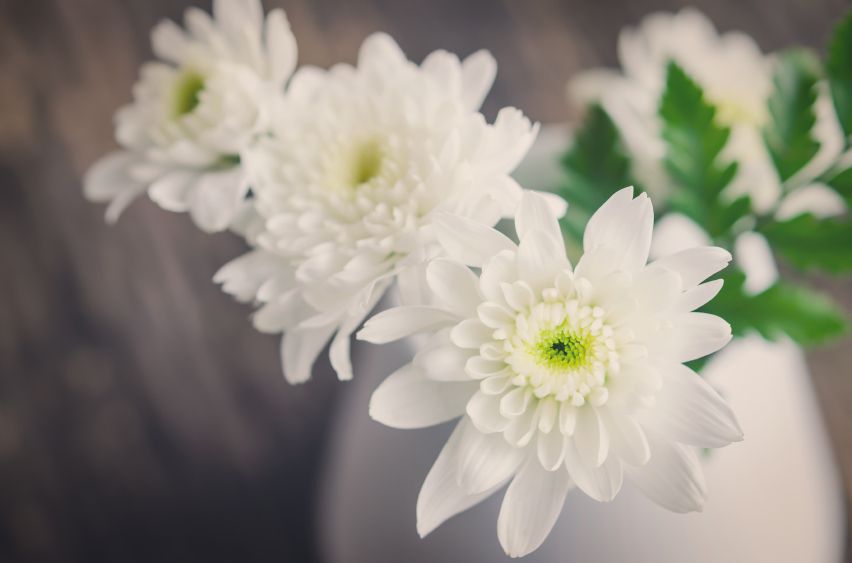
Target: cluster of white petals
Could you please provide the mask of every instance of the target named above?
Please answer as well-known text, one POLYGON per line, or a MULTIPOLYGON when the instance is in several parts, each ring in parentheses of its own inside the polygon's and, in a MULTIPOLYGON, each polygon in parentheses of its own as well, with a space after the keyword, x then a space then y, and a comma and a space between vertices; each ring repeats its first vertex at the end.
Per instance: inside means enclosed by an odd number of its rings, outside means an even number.
POLYGON ((106 218, 112 223, 132 200, 146 191, 153 200, 167 210, 189 213, 196 224, 205 231, 218 231, 229 227, 241 211, 249 187, 241 161, 243 152, 256 134, 264 131, 265 98, 282 90, 296 63, 296 44, 284 12, 280 9, 271 11, 265 18, 260 0, 214 0, 213 17, 196 8, 187 9, 184 30, 168 19, 157 25, 152 32, 152 48, 159 60, 143 65, 139 82, 134 86, 134 102, 119 110, 116 116, 116 136, 121 149, 101 159, 87 172, 84 188, 88 199, 110 202, 106 218))
POLYGON ((412 300, 422 293, 423 264, 440 253, 432 220, 440 213, 450 213, 489 227, 502 216, 513 216, 523 192, 509 174, 525 155, 538 130, 517 108, 503 108, 492 125, 477 111, 495 78, 496 62, 483 50, 463 60, 445 51, 432 52, 419 66, 409 61, 389 36, 375 33, 364 41, 355 66, 339 64, 326 71, 308 66, 296 72, 272 116, 272 131, 246 152, 245 162, 252 179, 253 204, 256 216, 246 231, 255 250, 225 266, 215 277, 230 294, 260 304, 253 323, 262 332, 283 333, 282 356, 285 377, 292 383, 307 380, 316 357, 331 338, 330 362, 342 380, 353 377, 349 354, 350 337, 394 279, 412 300))
MULTIPOLYGON (((749 194, 756 210, 763 212, 773 209, 782 195, 781 182, 765 146, 763 131, 769 120, 767 101, 772 91, 773 57, 764 54, 751 36, 738 32, 719 33, 705 16, 694 9, 686 8, 677 13, 656 13, 645 17, 638 27, 622 30, 618 43, 618 53, 622 71, 592 70, 578 75, 569 85, 570 96, 584 102, 599 101, 615 121, 634 160, 634 171, 639 181, 655 190, 655 196, 664 196, 671 190, 663 165, 665 148, 658 111, 666 80, 667 64, 672 60, 700 85, 707 98, 717 109, 717 118, 720 123, 731 128, 731 136, 725 149, 725 156, 739 162, 738 172, 728 190, 731 197, 749 194)), ((821 92, 816 105, 817 123, 813 132, 821 147, 815 158, 789 181, 797 186, 811 188, 812 181, 831 164, 843 148, 843 137, 836 120, 827 90, 822 84, 821 92)))
POLYGON ((683 363, 717 351, 731 339, 730 326, 718 317, 693 311, 715 297, 722 280, 700 283, 727 264, 731 256, 720 248, 698 247, 647 263, 654 217, 649 199, 626 188, 616 193, 589 221, 584 236, 584 254, 574 269, 568 260, 557 220, 539 194, 525 194, 515 220, 519 245, 498 232, 454 215, 444 215, 435 225, 448 257, 432 261, 427 268, 428 299, 425 304, 394 307, 369 319, 358 337, 379 344, 424 331, 431 336, 412 361, 383 381, 372 397, 369 411, 374 419, 398 428, 417 428, 462 417, 424 482, 417 505, 418 531, 424 536, 448 518, 485 498, 509 482, 498 520, 498 538, 509 556, 522 556, 538 548, 552 528, 568 491, 575 487, 598 501, 613 500, 626 476, 653 501, 673 511, 701 510, 706 489, 696 448, 721 447, 742 437, 737 421, 724 399, 683 363))

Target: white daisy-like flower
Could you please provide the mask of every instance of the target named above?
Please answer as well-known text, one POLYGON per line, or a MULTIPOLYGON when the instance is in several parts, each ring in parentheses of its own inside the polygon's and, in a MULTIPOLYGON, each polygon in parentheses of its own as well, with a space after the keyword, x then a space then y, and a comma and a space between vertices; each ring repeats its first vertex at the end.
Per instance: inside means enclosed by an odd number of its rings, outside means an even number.
POLYGON ((720 447, 743 438, 735 416, 724 400, 684 363, 717 351, 731 339, 730 325, 718 317, 694 311, 717 294, 722 281, 700 282, 726 266, 731 256, 721 248, 701 246, 647 264, 654 213, 646 194, 633 199, 631 187, 618 192, 589 220, 584 237, 584 255, 572 270, 556 219, 536 193, 525 194, 515 222, 519 246, 498 232, 452 216, 443 216, 437 224, 449 258, 437 259, 428 266, 429 305, 392 307, 369 320, 357 336, 370 342, 383 343, 423 331, 430 334, 421 352, 376 388, 369 407, 372 418, 397 428, 423 427, 462 417, 424 482, 417 504, 418 532, 424 536, 448 518, 486 498, 508 482, 497 525, 500 543, 509 556, 522 556, 536 549, 549 534, 569 490, 576 487, 598 501, 613 500, 626 476, 653 501, 675 512, 701 510, 706 488, 696 447, 720 447), (479 276, 468 267, 481 268, 479 276))
MULTIPOLYGON (((677 13, 656 13, 645 17, 637 28, 627 28, 619 35, 618 50, 622 72, 595 70, 582 73, 568 85, 571 97, 582 102, 599 101, 616 123, 634 160, 634 172, 639 180, 663 197, 671 190, 663 165, 666 147, 660 131, 662 127, 658 112, 665 85, 668 62, 674 61, 701 86, 707 98, 717 109, 718 122, 731 128, 731 135, 725 150, 725 157, 739 162, 738 172, 728 190, 730 197, 750 194, 756 210, 763 212, 773 209, 782 193, 781 184, 763 140, 763 130, 769 120, 767 101, 772 91, 773 58, 763 54, 753 38, 739 32, 718 33, 711 22, 697 10, 686 8, 677 13)), ((792 184, 806 185, 832 163, 843 147, 843 138, 833 111, 830 97, 822 84, 816 108, 817 120, 814 133, 822 148, 808 165, 788 181, 792 184)))
POLYGON ((342 380, 353 376, 349 356, 350 336, 395 278, 407 299, 420 299, 423 262, 441 252, 434 236, 433 219, 439 210, 467 217, 477 224, 492 225, 502 216, 512 216, 523 191, 509 175, 530 147, 537 130, 519 110, 505 107, 489 125, 478 110, 495 77, 496 64, 490 54, 481 50, 462 61, 446 51, 432 52, 420 66, 408 61, 391 37, 377 33, 364 40, 356 66, 341 64, 327 70, 301 68, 294 76, 274 119, 273 134, 247 153, 258 220, 247 231, 257 249, 225 266, 215 277, 230 294, 261 304, 253 323, 261 332, 284 333, 282 353, 284 375, 291 382, 305 381, 319 352, 334 334, 330 349, 331 363, 342 380))
POLYGON ((217 231, 227 228, 241 209, 248 189, 240 156, 256 132, 263 129, 265 98, 280 92, 296 65, 296 44, 284 11, 272 10, 265 19, 260 0, 214 0, 213 17, 195 7, 185 12, 185 30, 167 19, 157 25, 152 32, 152 48, 159 60, 143 65, 140 79, 134 88, 134 102, 116 113, 116 138, 122 149, 106 156, 91 167, 84 181, 84 193, 93 201, 108 201, 107 220, 113 222, 131 201, 147 190, 151 198, 165 209, 178 212, 188 211, 197 225, 205 231, 217 231))

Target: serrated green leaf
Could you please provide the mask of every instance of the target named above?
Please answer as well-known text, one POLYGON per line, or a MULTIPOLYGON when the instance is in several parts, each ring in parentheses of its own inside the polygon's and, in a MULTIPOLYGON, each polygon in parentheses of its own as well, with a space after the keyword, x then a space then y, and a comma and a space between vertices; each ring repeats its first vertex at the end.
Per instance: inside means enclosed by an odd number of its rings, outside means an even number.
POLYGON ((840 335, 846 330, 847 320, 836 304, 825 296, 806 288, 780 281, 764 291, 755 295, 748 294, 744 289, 745 277, 741 271, 730 268, 723 277, 725 283, 719 294, 702 309, 706 312, 717 315, 730 322, 734 336, 743 336, 755 331, 768 340, 777 340, 785 335, 802 345, 818 344, 840 335))
POLYGON ((663 124, 662 134, 666 144, 665 167, 677 186, 670 202, 672 208, 690 217, 703 227, 714 238, 725 236, 733 221, 750 211, 748 200, 738 199, 734 207, 720 195, 733 179, 737 171, 737 162, 723 163, 719 155, 730 137, 730 129, 716 122, 716 109, 706 101, 702 89, 675 62, 670 62, 667 71, 666 87, 661 100, 659 111, 663 124))
POLYGON ((619 131, 605 110, 599 104, 593 104, 589 108, 581 127, 576 132, 572 145, 561 161, 565 176, 563 184, 557 191, 569 204, 568 212, 561 222, 564 233, 575 241, 582 241, 582 227, 594 211, 604 203, 615 191, 634 183, 630 173, 631 163, 623 144, 619 131))
POLYGON ((768 101, 770 120, 764 132, 764 139, 770 155, 782 181, 786 181, 807 164, 818 151, 820 144, 810 135, 816 121, 814 106, 818 97, 817 85, 821 75, 820 63, 813 53, 801 49, 787 52, 780 56, 773 77, 773 91, 768 101))
POLYGON ((852 222, 844 218, 828 218, 820 219, 809 213, 805 213, 788 220, 778 222, 774 221, 761 226, 760 230, 775 251, 796 267, 803 269, 819 269, 834 273, 852 271, 852 222))
POLYGON ((836 112, 842 128, 847 137, 847 147, 849 137, 852 133, 852 12, 849 12, 837 26, 828 47, 828 53, 826 65, 830 88, 836 112))

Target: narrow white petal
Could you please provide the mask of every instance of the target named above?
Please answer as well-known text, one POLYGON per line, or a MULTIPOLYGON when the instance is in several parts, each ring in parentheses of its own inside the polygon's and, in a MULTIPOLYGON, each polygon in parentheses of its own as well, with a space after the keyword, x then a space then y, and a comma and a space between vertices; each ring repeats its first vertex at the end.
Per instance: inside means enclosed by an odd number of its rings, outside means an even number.
POLYGON ((130 168, 138 162, 138 157, 127 151, 116 151, 98 160, 86 173, 83 180, 83 188, 85 197, 91 201, 100 202, 111 202, 107 210, 106 221, 111 224, 116 221, 123 210, 145 190, 145 184, 132 178, 130 174, 130 168))
POLYGON ((184 59, 189 53, 190 43, 186 35, 183 31, 177 24, 170 20, 162 20, 153 29, 151 33, 151 44, 153 52, 158 58, 178 64, 182 63, 184 59))
POLYGON ((470 494, 476 494, 493 488, 501 483, 514 474, 524 459, 525 453, 523 449, 511 447, 499 433, 482 433, 470 421, 465 421, 457 458, 458 465, 457 475, 460 487, 470 494))
POLYGON ((509 423, 509 419, 503 416, 500 412, 500 397, 482 392, 478 390, 471 398, 466 407, 466 412, 475 426, 482 432, 501 432, 506 429, 509 423))
POLYGON ((571 478, 582 491, 592 498, 600 502, 608 502, 614 499, 623 484, 623 463, 614 456, 609 456, 601 466, 595 468, 583 461, 577 451, 575 444, 570 439, 565 448, 565 464, 571 478))
POLYGON ((289 269, 286 261, 279 257, 263 250, 254 250, 228 262, 215 273, 213 280, 216 284, 221 284, 224 291, 238 300, 244 302, 254 299, 263 284, 278 275, 286 273, 289 269))
POLYGON ((190 214, 197 226, 206 232, 216 232, 226 229, 237 213, 246 192, 247 187, 242 178, 242 172, 238 169, 221 172, 212 172, 201 175, 196 179, 195 184, 187 196, 187 201, 190 214))
POLYGON ((491 53, 485 50, 479 50, 464 59, 461 64, 462 80, 462 94, 465 107, 470 110, 478 110, 492 86, 497 73, 497 63, 491 53))
POLYGON ((380 384, 371 397, 369 408, 370 415, 374 420, 395 428, 420 428, 439 424, 463 414, 468 401, 477 389, 477 383, 438 382, 427 379, 411 364, 407 364, 392 374, 380 384))
POLYGON ((650 458, 650 450, 647 438, 641 426, 632 416, 618 412, 614 409, 604 407, 598 411, 609 435, 612 451, 625 462, 632 465, 644 465, 650 458))
POLYGON ((303 383, 310 378, 314 362, 336 329, 336 323, 324 327, 310 328, 296 328, 286 332, 282 341, 281 352, 284 377, 291 384, 303 383))
POLYGON ((454 327, 450 333, 450 337, 453 343, 462 348, 473 349, 477 349, 483 344, 491 339, 492 330, 486 326, 478 319, 466 319, 454 327))
POLYGON ((531 229, 521 240, 517 257, 517 264, 519 273, 522 279, 530 285, 535 291, 539 292, 546 287, 551 286, 556 275, 559 271, 571 267, 565 255, 564 241, 560 235, 556 238, 540 229, 531 229))
POLYGON ((700 462, 693 448, 650 437, 651 458, 648 464, 640 467, 627 467, 628 477, 649 499, 663 507, 676 512, 701 511, 706 495, 706 486, 700 462))
POLYGON ((482 300, 478 287, 478 278, 468 267, 456 261, 445 259, 436 259, 429 263, 426 271, 427 283, 437 298, 445 304, 447 308, 457 313, 461 316, 475 316, 476 307, 482 300))
POLYGON ((340 326, 331 344, 329 351, 330 363, 341 381, 351 380, 353 376, 350 352, 350 342, 352 334, 362 322, 365 317, 370 313, 384 293, 390 282, 382 282, 382 287, 370 292, 367 302, 361 304, 360 311, 352 312, 340 326))
POLYGON ((357 338, 376 344, 382 344, 403 338, 416 333, 433 331, 458 321, 457 317, 448 311, 426 306, 404 306, 389 309, 381 312, 370 318, 357 334, 357 338))
POLYGON ((688 249, 656 260, 652 263, 672 270, 680 274, 684 289, 689 289, 695 286, 713 274, 725 268, 731 259, 731 254, 722 248, 714 247, 699 247, 688 249))
POLYGON ((742 440, 743 433, 733 411, 725 400, 700 376, 687 367, 680 364, 672 364, 660 370, 663 378, 663 385, 658 395, 654 411, 648 415, 649 422, 657 432, 672 440, 699 447, 720 447, 742 440))
POLYGON ((705 313, 690 312, 674 317, 673 339, 671 343, 671 347, 674 359, 679 362, 685 362, 700 358, 717 351, 726 345, 732 338, 731 327, 727 322, 716 316, 705 313))
POLYGON ((434 220, 434 227, 438 240, 450 257, 470 266, 479 267, 502 251, 516 249, 515 244, 503 234, 485 225, 447 213, 439 213, 434 220))
POLYGON ((679 297, 675 306, 676 310, 680 312, 690 312, 696 310, 710 301, 719 293, 723 286, 723 280, 719 279, 700 284, 685 292, 679 297))
POLYGON ((498 536, 505 553, 511 557, 519 557, 529 554, 542 544, 552 529, 562 509, 566 495, 573 486, 566 470, 547 471, 540 465, 535 457, 530 457, 512 481, 505 495, 498 518, 498 536))
POLYGON ((542 230, 547 235, 560 242, 562 246, 562 255, 564 255, 564 240, 557 218, 553 213, 550 205, 541 193, 526 190, 523 195, 515 220, 515 226, 518 237, 522 240, 534 229, 542 230))
POLYGON ((198 172, 187 170, 174 170, 163 175, 152 182, 148 190, 149 197, 163 209, 174 212, 186 212, 189 207, 188 201, 190 192, 195 186, 198 176, 198 172))
POLYGON ((609 449, 609 435, 598 414, 596 409, 589 405, 577 409, 577 421, 574 436, 574 443, 582 461, 592 467, 598 467, 606 460, 609 449))
POLYGON ((604 205, 599 208, 588 222, 584 235, 583 246, 586 253, 601 247, 606 247, 613 252, 617 267, 631 271, 637 270, 647 262, 653 228, 653 209, 646 194, 641 194, 633 200, 633 187, 627 187, 616 192, 604 205))
POLYGON ((553 471, 560 467, 564 459, 566 442, 566 437, 560 432, 556 431, 552 431, 546 434, 539 432, 537 439, 537 453, 539 461, 544 468, 549 471, 553 471))
POLYGON ((365 65, 386 70, 392 69, 406 62, 405 56, 397 44, 390 36, 385 33, 378 32, 371 35, 365 39, 359 51, 358 60, 359 66, 365 65))
POLYGON ((418 534, 423 537, 430 533, 447 519, 477 504, 492 494, 504 484, 502 482, 490 490, 470 496, 459 486, 457 476, 457 464, 458 448, 464 423, 464 419, 458 424, 430 470, 423 484, 418 497, 416 507, 418 534))
POLYGON ((414 364, 425 377, 437 381, 469 381, 470 377, 465 370, 466 363, 471 358, 471 352, 457 347, 450 342, 446 332, 442 331, 433 337, 429 344, 418 352, 413 359, 414 364))
POLYGON ((513 251, 505 251, 500 253, 484 263, 480 276, 479 284, 482 294, 488 301, 499 302, 503 301, 503 297, 502 284, 512 282, 518 279, 518 275, 515 258, 517 253, 513 251))
POLYGON ((272 80, 276 83, 281 85, 294 71, 297 60, 297 45, 284 11, 280 9, 274 9, 268 14, 265 25, 265 36, 269 60, 269 70, 272 80))

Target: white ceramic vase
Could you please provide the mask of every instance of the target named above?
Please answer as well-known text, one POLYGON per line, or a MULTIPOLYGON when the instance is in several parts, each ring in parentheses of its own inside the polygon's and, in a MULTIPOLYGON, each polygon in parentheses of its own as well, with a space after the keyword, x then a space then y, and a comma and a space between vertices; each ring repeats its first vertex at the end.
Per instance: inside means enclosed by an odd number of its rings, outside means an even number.
MULTIPOLYGON (((672 514, 648 501, 628 484, 612 503, 597 503, 576 490, 570 493, 555 528, 541 548, 523 560, 532 563, 840 563, 846 538, 843 493, 801 350, 789 342, 772 344, 755 337, 733 342, 706 367, 704 375, 731 402, 745 433, 745 441, 711 453, 705 460, 709 497, 704 512, 686 515, 672 514)), ((411 358, 413 348, 406 342, 382 346, 356 346, 356 379, 348 384, 334 422, 325 463, 319 514, 320 541, 326 563, 497 563, 509 560, 498 546, 496 523, 502 492, 478 506, 449 520, 425 539, 419 539, 415 529, 415 505, 420 486, 450 432, 451 425, 413 431, 391 429, 371 420, 368 415, 369 396, 382 379, 411 358)), ((558 129, 545 130, 521 173, 526 187, 551 187, 557 152, 566 141, 558 129)))

